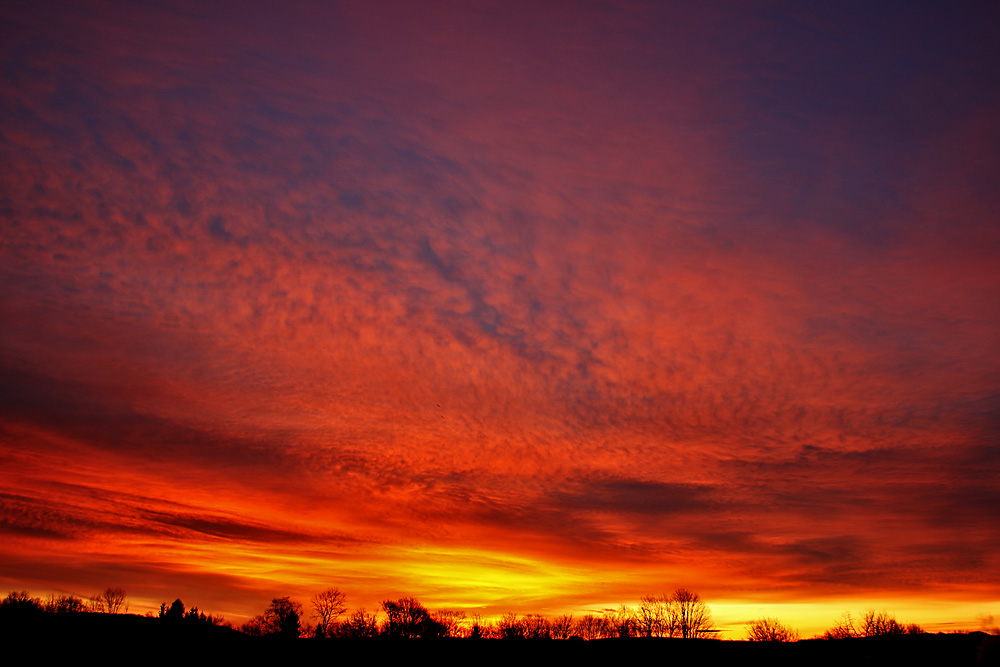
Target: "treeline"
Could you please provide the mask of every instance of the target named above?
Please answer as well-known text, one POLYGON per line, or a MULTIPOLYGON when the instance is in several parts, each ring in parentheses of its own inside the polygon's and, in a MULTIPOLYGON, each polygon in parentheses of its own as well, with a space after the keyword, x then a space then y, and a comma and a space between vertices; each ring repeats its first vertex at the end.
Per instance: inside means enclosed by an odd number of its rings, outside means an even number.
POLYGON ((856 621, 848 611, 824 634, 826 639, 840 639, 866 637, 880 637, 923 634, 924 630, 919 624, 913 623, 904 625, 897 621, 894 617, 883 611, 867 610, 856 621))
POLYGON ((381 601, 379 610, 369 611, 362 607, 348 613, 345 594, 335 587, 311 597, 310 605, 315 625, 305 624, 303 606, 287 597, 274 598, 261 615, 256 616, 239 628, 245 634, 256 637, 376 638, 422 639, 435 638, 501 639, 566 639, 577 637, 586 640, 637 637, 668 637, 691 638, 712 636, 716 631, 708 607, 697 594, 682 588, 669 595, 643 597, 637 607, 621 606, 617 609, 575 617, 571 614, 550 618, 537 614, 506 613, 492 622, 479 615, 468 616, 461 610, 429 610, 412 597, 381 601))
MULTIPOLYGON (((301 604, 286 596, 274 598, 261 614, 234 629, 247 636, 257 638, 432 639, 455 638, 469 639, 586 640, 620 638, 708 638, 718 633, 706 603, 695 593, 680 587, 671 594, 643 596, 635 606, 624 605, 595 614, 566 614, 551 618, 538 614, 517 614, 510 612, 492 620, 459 610, 429 610, 413 597, 383 600, 378 609, 370 611, 362 607, 350 610, 344 592, 332 587, 311 597, 308 614, 301 604)), ((72 595, 53 595, 46 599, 36 598, 24 591, 9 593, 0 603, 0 617, 25 617, 35 614, 126 614, 129 607, 125 589, 110 587, 86 600, 72 595)), ((885 611, 868 610, 856 617, 846 612, 822 637, 829 640, 868 637, 885 637, 924 634, 923 628, 916 624, 902 624, 885 611)), ((146 613, 166 624, 200 625, 233 628, 224 618, 186 607, 179 598, 160 605, 159 613, 146 613)), ((753 642, 795 642, 800 634, 777 619, 761 618, 746 623, 746 639, 753 642)))
POLYGON ((93 612, 91 613, 127 613, 128 605, 124 589, 110 587, 86 600, 73 595, 51 595, 45 600, 32 596, 26 591, 11 591, 0 603, 0 612, 7 614, 17 613, 21 614, 42 613, 40 612, 60 614, 93 612))
MULTIPOLYGON (((123 615, 128 613, 129 605, 126 592, 123 588, 110 587, 86 600, 73 595, 51 595, 46 599, 31 596, 27 591, 13 591, 0 601, 0 618, 5 619, 17 618, 23 619, 44 614, 66 615, 77 614, 94 614, 123 615)), ((196 607, 186 611, 182 601, 177 599, 168 607, 166 603, 161 604, 159 618, 169 622, 197 623, 227 627, 233 627, 220 616, 216 616, 200 612, 196 607)), ((155 615, 147 612, 146 617, 155 615)))

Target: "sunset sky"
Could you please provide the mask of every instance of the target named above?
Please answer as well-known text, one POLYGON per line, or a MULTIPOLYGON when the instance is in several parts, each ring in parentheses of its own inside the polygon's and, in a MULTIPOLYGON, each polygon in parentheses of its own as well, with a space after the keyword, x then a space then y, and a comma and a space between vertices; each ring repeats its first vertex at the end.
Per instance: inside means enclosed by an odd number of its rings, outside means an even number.
POLYGON ((432 609, 583 614, 685 586, 702 594, 727 638, 741 638, 746 619, 775 615, 811 636, 849 610, 884 609, 931 629, 974 629, 1000 610, 1000 7, 992 2, 130 2, 6 0, 0 14, 0 589, 89 596, 108 585, 123 586, 139 614, 177 597, 239 624, 281 594, 300 600, 337 585, 352 608, 410 594, 432 609))

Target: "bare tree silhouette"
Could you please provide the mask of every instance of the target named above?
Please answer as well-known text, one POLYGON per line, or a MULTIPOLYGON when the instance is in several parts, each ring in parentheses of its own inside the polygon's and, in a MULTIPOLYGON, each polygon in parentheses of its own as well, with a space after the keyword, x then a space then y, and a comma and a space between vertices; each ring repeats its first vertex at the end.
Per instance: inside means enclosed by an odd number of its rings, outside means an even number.
POLYGON ((49 599, 44 606, 45 611, 52 613, 81 613, 86 611, 86 604, 82 599, 73 595, 50 595, 49 599))
POLYGON ((350 638, 372 638, 378 636, 379 632, 377 613, 369 613, 363 607, 359 607, 342 622, 337 627, 339 636, 350 638))
POLYGON ((572 634, 574 626, 573 614, 564 614, 551 621, 551 634, 554 639, 568 639, 572 634))
POLYGON ((313 616, 318 619, 317 630, 317 636, 329 636, 330 632, 330 625, 336 622, 338 618, 346 612, 346 595, 337 588, 331 588, 314 595, 311 599, 311 604, 314 612, 313 616))
POLYGON ((637 618, 634 610, 626 605, 620 605, 618 609, 612 610, 605 614, 607 629, 610 637, 625 638, 635 636, 637 625, 637 618))
POLYGON ((837 619, 834 624, 823 636, 827 639, 842 639, 860 636, 858 632, 850 612, 845 612, 842 616, 837 619))
POLYGON ((586 640, 591 640, 600 638, 605 636, 606 628, 606 622, 604 618, 589 614, 582 617, 576 622, 575 629, 575 633, 586 640))
POLYGON ((827 639, 842 639, 854 637, 872 637, 895 636, 907 634, 922 634, 925 630, 918 624, 912 623, 905 626, 897 621, 895 617, 884 611, 877 611, 869 609, 863 613, 860 620, 856 623, 849 612, 845 612, 823 636, 827 639))
POLYGON ((270 636, 291 639, 299 637, 302 608, 300 604, 286 596, 273 599, 262 615, 256 616, 241 626, 240 630, 245 634, 256 637, 270 636))
POLYGON ((26 591, 12 591, 2 600, 0 600, 0 610, 3 614, 20 615, 40 612, 44 610, 41 600, 33 597, 26 591))
POLYGON ((126 597, 126 592, 123 588, 117 587, 108 587, 103 591, 92 597, 90 601, 90 608, 92 612, 114 614, 127 613, 128 609, 128 603, 126 597))
POLYGON ((660 596, 650 595, 641 597, 636 617, 637 634, 646 637, 662 637, 671 634, 669 626, 669 612, 670 600, 668 596, 660 596))
POLYGON ((427 638, 438 637, 443 634, 444 628, 432 618, 428 610, 412 597, 393 600, 386 600, 382 602, 382 607, 387 617, 385 632, 387 636, 401 638, 427 638))
POLYGON ((494 629, 490 623, 484 621, 483 617, 479 613, 472 615, 471 624, 469 630, 469 638, 476 639, 486 639, 492 636, 494 629))
POLYGON ((525 628, 523 623, 516 613, 512 612, 506 612, 496 623, 496 630, 500 639, 523 639, 525 636, 525 628))
POLYGON ((871 609, 864 612, 861 623, 861 631, 864 636, 868 637, 901 635, 906 634, 906 629, 892 616, 885 611, 881 611, 877 612, 871 609))
POLYGON ((697 594, 683 588, 677 588, 670 600, 669 612, 671 621, 672 635, 676 633, 683 638, 694 638, 707 636, 715 630, 708 607, 697 594))
POLYGON ((772 618, 762 618, 751 621, 747 623, 747 637, 749 641, 760 642, 780 642, 797 641, 799 638, 799 634, 796 630, 786 627, 776 619, 772 618))
POLYGON ((524 629, 524 637, 528 639, 551 639, 551 622, 541 614, 526 614, 522 620, 522 625, 524 629))
POLYGON ((432 620, 441 626, 441 636, 448 637, 459 637, 465 635, 465 626, 466 612, 459 610, 439 610, 431 614, 432 620))

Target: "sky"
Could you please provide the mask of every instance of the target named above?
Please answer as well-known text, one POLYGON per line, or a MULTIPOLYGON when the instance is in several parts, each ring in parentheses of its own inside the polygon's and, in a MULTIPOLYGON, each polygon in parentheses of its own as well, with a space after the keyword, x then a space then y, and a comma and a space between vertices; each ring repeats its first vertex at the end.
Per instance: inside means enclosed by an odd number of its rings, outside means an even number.
POLYGON ((228 2, 8 2, 0 12, 0 589, 87 596, 110 585, 123 586, 139 614, 176 597, 238 623, 284 594, 304 602, 324 588, 339 586, 351 608, 411 594, 432 609, 581 615, 687 586, 705 599, 725 637, 739 638, 747 619, 775 615, 811 636, 845 612, 877 607, 933 629, 971 628, 1000 611, 1000 45, 1000 10, 993 2, 228 2))

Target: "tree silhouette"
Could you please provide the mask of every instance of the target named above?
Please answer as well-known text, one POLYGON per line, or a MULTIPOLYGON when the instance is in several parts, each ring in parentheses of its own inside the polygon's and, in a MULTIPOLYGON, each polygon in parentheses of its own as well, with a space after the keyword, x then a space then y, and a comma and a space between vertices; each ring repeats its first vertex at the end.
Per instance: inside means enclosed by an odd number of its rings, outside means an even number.
POLYGON ((477 613, 472 616, 468 637, 472 639, 485 639, 490 637, 492 632, 491 624, 485 622, 481 615, 477 613))
POLYGON ((428 610, 412 597, 392 601, 387 599, 381 603, 387 617, 385 632, 388 637, 399 638, 430 638, 443 636, 444 628, 432 618, 428 610))
POLYGON ((283 597, 274 598, 263 614, 263 619, 267 634, 289 639, 293 639, 299 637, 300 619, 303 610, 300 604, 291 600, 287 595, 283 597))
POLYGON ((832 627, 823 635, 827 639, 845 639, 859 636, 850 612, 845 612, 841 617, 837 619, 832 627))
POLYGON ((551 639, 551 624, 549 620, 542 615, 533 613, 524 616, 522 620, 522 625, 524 629, 524 636, 528 639, 551 639))
MULTIPOLYGON (((336 587, 313 596, 312 603, 318 617, 331 636, 359 638, 380 636, 402 638, 470 637, 477 638, 567 639, 574 633, 585 639, 665 636, 686 638, 703 637, 715 632, 709 609, 697 594, 680 587, 670 596, 644 596, 637 609, 622 605, 616 609, 606 609, 602 615, 587 615, 575 621, 572 615, 564 615, 553 620, 539 614, 505 614, 493 624, 486 624, 477 613, 467 623, 464 611, 443 610, 431 612, 412 597, 382 601, 386 620, 380 631, 378 616, 361 608, 337 624, 336 619, 345 613, 344 595, 336 587)), ((69 628, 77 619, 48 616, 84 611, 84 600, 71 595, 50 595, 46 603, 24 591, 13 591, 0 601, 0 619, 30 626, 40 620, 69 628)), ((869 609, 857 618, 846 612, 824 636, 828 639, 863 637, 887 637, 925 633, 919 624, 902 624, 890 613, 869 609)), ((301 625, 302 606, 286 596, 273 599, 264 612, 241 626, 240 631, 250 636, 295 638, 309 634, 301 625)), ((773 618, 760 618, 746 622, 746 636, 750 642, 789 642, 799 640, 798 632, 773 618)), ((234 627, 221 618, 202 613, 195 606, 187 610, 179 597, 168 606, 165 602, 160 605, 159 618, 183 622, 184 626, 199 623, 234 627)), ((124 589, 109 587, 91 599, 91 609, 108 614, 121 614, 128 606, 124 589)))
POLYGON ((861 632, 864 636, 871 637, 901 635, 906 634, 906 630, 895 618, 884 611, 867 610, 862 617, 861 626, 861 632))
POLYGON ((239 627, 239 631, 251 637, 263 637, 267 635, 263 615, 256 615, 248 621, 244 623, 239 627))
POLYGON ((576 622, 575 629, 575 633, 586 640, 591 640, 600 638, 604 636, 606 631, 606 623, 604 618, 589 614, 582 617, 576 622))
POLYGON ((128 609, 128 603, 126 597, 126 592, 123 588, 117 587, 109 587, 91 598, 90 603, 91 610, 98 613, 116 614, 127 613, 128 609))
POLYGON ((827 639, 842 639, 856 637, 874 637, 895 636, 907 634, 921 634, 925 631, 917 624, 902 625, 891 615, 884 611, 866 610, 857 624, 849 612, 845 612, 823 636, 827 639))
POLYGON ((555 639, 568 639, 572 634, 574 626, 573 614, 565 614, 556 618, 550 623, 551 627, 551 636, 555 639))
POLYGON ((780 642, 797 641, 799 637, 798 632, 783 625, 777 619, 769 618, 763 618, 750 621, 747 624, 747 637, 749 641, 760 642, 780 642))
POLYGON ((669 615, 670 597, 650 595, 641 597, 636 617, 637 632, 640 636, 649 637, 661 637, 672 634, 669 627, 669 615))
POLYGON ((459 610, 440 610, 432 613, 431 617, 441 628, 441 636, 446 637, 459 637, 463 635, 465 631, 465 626, 466 612, 459 610))
POLYGON ((608 611, 605 615, 607 631, 610 637, 625 638, 634 636, 636 631, 637 621, 635 611, 625 605, 621 605, 618 609, 608 611))
POLYGON ((376 614, 367 612, 362 606, 356 610, 343 621, 338 627, 339 635, 348 638, 372 638, 378 636, 378 620, 376 614))
POLYGON ((671 620, 672 635, 677 634, 683 638, 691 638, 704 637, 714 631, 714 627, 708 607, 697 594, 683 588, 677 588, 670 600, 669 612, 671 620))
POLYGON ((317 636, 328 636, 330 632, 330 625, 346 612, 346 595, 337 588, 331 588, 312 596, 311 603, 314 613, 314 617, 318 619, 317 630, 317 636))
POLYGON ((513 612, 508 612, 503 614, 496 624, 496 631, 500 639, 523 639, 525 636, 525 628, 520 618, 513 612))
POLYGON ((168 608, 165 603, 162 602, 159 617, 169 621, 179 621, 183 619, 185 614, 185 607, 182 601, 178 597, 168 608))
POLYGON ((81 613, 86 611, 86 605, 81 598, 71 595, 61 595, 59 596, 51 595, 49 599, 44 606, 45 611, 51 613, 81 613))
POLYGON ((2 600, 0 600, 0 614, 9 617, 16 617, 35 614, 43 611, 43 607, 40 599, 32 597, 27 591, 12 591, 2 600))

